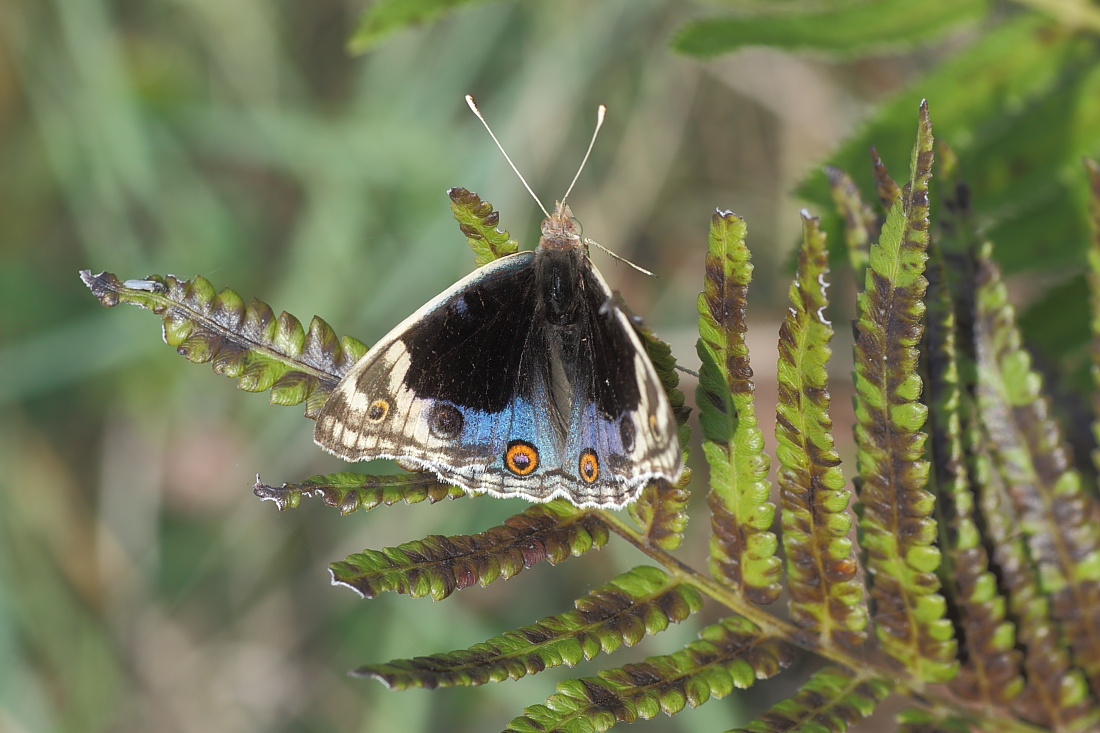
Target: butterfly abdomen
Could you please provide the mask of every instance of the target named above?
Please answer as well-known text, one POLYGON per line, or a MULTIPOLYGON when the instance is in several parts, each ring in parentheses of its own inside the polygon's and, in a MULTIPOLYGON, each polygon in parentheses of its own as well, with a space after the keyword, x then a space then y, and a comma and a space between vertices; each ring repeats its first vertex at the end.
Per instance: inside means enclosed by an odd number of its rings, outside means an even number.
POLYGON ((545 348, 529 350, 532 358, 529 368, 535 371, 535 379, 548 387, 548 421, 553 427, 553 435, 558 446, 563 447, 567 443, 569 428, 572 423, 580 392, 578 380, 578 358, 584 333, 585 301, 582 291, 584 283, 580 276, 577 259, 584 256, 578 250, 541 248, 536 251, 533 266, 536 304, 534 321, 530 324, 532 342, 545 344, 545 348))

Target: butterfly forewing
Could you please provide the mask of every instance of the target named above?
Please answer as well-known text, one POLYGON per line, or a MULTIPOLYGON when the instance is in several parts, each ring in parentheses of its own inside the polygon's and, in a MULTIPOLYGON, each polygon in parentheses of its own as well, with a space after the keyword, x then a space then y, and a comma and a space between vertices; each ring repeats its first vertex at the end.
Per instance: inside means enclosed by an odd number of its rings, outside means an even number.
POLYGON ((460 460, 461 445, 455 442, 475 426, 475 437, 487 438, 484 422, 475 420, 478 414, 499 415, 512 404, 519 381, 519 362, 524 349, 524 334, 507 326, 509 321, 531 322, 531 312, 508 314, 515 305, 507 296, 530 291, 532 252, 524 252, 494 261, 463 279, 418 310, 386 335, 345 375, 320 412, 314 435, 315 441, 326 450, 348 461, 398 457, 427 465, 433 460, 450 456, 452 467, 476 467, 484 464, 483 441, 467 446, 468 459, 460 460))

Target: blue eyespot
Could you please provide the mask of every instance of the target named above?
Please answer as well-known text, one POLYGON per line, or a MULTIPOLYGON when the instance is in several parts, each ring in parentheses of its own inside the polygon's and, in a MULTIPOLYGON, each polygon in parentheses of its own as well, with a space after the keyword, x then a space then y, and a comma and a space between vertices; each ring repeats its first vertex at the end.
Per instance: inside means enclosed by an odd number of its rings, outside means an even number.
POLYGON ((428 421, 429 430, 436 437, 443 439, 452 439, 457 437, 461 434, 464 424, 464 417, 461 411, 455 406, 449 403, 440 401, 433 404, 430 410, 428 421))
POLYGON ((624 450, 628 453, 632 453, 635 445, 636 429, 630 414, 623 416, 620 421, 619 430, 621 442, 624 450))

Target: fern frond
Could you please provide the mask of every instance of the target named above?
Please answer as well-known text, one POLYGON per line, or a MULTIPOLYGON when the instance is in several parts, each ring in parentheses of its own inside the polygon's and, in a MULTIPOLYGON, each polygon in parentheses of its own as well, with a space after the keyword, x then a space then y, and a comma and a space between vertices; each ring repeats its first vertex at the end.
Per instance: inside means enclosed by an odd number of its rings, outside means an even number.
POLYGON ((696 707, 712 698, 722 698, 736 688, 747 689, 757 680, 769 678, 790 664, 792 657, 790 649, 780 642, 764 637, 756 626, 743 618, 732 616, 701 631, 699 640, 670 655, 651 657, 641 662, 601 672, 596 676, 566 681, 558 685, 557 692, 541 704, 526 708, 523 715, 510 723, 505 733, 542 733, 559 730, 574 733, 592 733, 606 730, 616 723, 652 719, 662 712, 672 716, 688 706, 696 707))
MULTIPOLYGON (((934 497, 927 491, 928 465, 923 459, 926 435, 922 431, 928 409, 919 402, 923 382, 916 372, 926 280, 923 276, 928 242, 928 184, 931 174, 933 138, 926 104, 922 102, 917 142, 912 155, 910 179, 905 190, 892 204, 878 242, 872 247, 864 292, 859 295, 855 339, 856 437, 860 487, 862 541, 871 575, 877 637, 885 652, 927 681, 946 681, 956 673, 956 646, 935 572, 941 559, 935 543, 934 497)), ((890 187, 880 182, 880 196, 887 201, 890 187)))
POLYGON ((534 624, 514 630, 464 650, 360 667, 354 674, 378 679, 392 689, 429 688, 462 685, 468 686, 518 678, 560 665, 573 666, 582 661, 591 659, 601 652, 610 653, 622 645, 630 646, 683 620, 701 608, 703 598, 693 587, 681 584, 656 567, 642 566, 630 570, 575 602, 576 610, 542 619, 534 624))
MULTIPOLYGON (((955 179, 954 157, 949 148, 938 144, 936 150, 946 152, 947 165, 941 166, 941 186, 953 190, 946 198, 938 221, 943 247, 933 243, 927 274, 929 285, 926 298, 928 314, 922 350, 929 408, 929 458, 932 468, 932 481, 937 497, 937 517, 941 545, 946 551, 939 575, 953 603, 960 649, 960 672, 949 684, 963 698, 980 702, 989 709, 1018 697, 1023 681, 1014 625, 1006 619, 1007 603, 990 568, 976 503, 974 477, 979 488, 989 473, 973 395, 977 378, 972 355, 972 323, 960 332, 956 309, 948 285, 944 249, 949 247, 956 252, 964 252, 974 236, 965 190, 955 179), (961 357, 958 343, 961 337, 967 357, 961 357)), ((964 272, 974 268, 963 265, 964 272)))
POLYGON ((710 568, 715 577, 736 589, 757 604, 769 603, 777 599, 782 566, 776 555, 777 539, 770 529, 776 507, 769 501, 768 456, 764 453, 762 432, 757 425, 753 396, 754 388, 745 337, 745 305, 752 269, 745 241, 746 230, 744 220, 728 211, 712 215, 704 288, 698 300, 700 338, 697 349, 702 361, 697 396, 704 438, 703 451, 709 465, 711 490, 707 500, 712 514, 712 535, 710 545, 710 568))
POLYGON ((518 242, 510 237, 507 231, 502 231, 497 228, 499 221, 499 212, 494 210, 491 204, 464 188, 456 187, 448 190, 453 214, 475 255, 475 262, 478 268, 501 257, 514 253, 518 250, 518 242))
POLYGON ((980 456, 973 463, 976 484, 981 487, 979 505, 985 524, 985 533, 993 549, 992 557, 998 573, 1000 584, 1008 598, 1010 615, 1016 626, 1018 638, 1024 652, 1025 687, 1013 701, 1013 709, 1022 717, 1038 725, 1065 727, 1070 730, 1085 729, 1090 719, 1087 684, 1080 670, 1071 668, 1069 652, 1060 638, 1056 625, 1051 618, 1049 600, 1039 591, 1038 578, 1031 568, 1025 542, 1019 531, 1014 509, 990 457, 980 456))
POLYGON ((794 696, 779 702, 748 725, 729 733, 841 733, 871 714, 877 706, 890 693, 891 685, 884 680, 862 677, 847 669, 832 666, 819 669, 802 685, 794 696))
POLYGON ((327 506, 338 508, 342 515, 348 515, 360 509, 368 511, 380 505, 388 506, 401 502, 412 504, 426 501, 433 504, 446 498, 455 499, 469 495, 463 489, 442 483, 431 473, 427 471, 396 475, 365 475, 346 472, 313 476, 301 482, 285 483, 280 487, 268 486, 257 481, 252 492, 262 500, 274 501, 281 511, 297 507, 303 497, 313 497, 320 496, 327 506))
MULTIPOLYGON (((976 450, 976 440, 964 437, 962 414, 963 405, 955 342, 954 313, 944 278, 942 256, 936 256, 928 269, 929 288, 926 300, 929 308, 922 356, 926 364, 930 438, 928 455, 932 468, 932 485, 937 496, 937 520, 941 537, 941 546, 947 550, 938 573, 953 600, 958 618, 956 633, 961 645, 961 671, 950 684, 961 696, 991 705, 1014 699, 1022 688, 1018 652, 1015 648, 1015 627, 1005 619, 1006 602, 990 569, 979 525, 975 520, 976 506, 964 452, 964 441, 972 453, 976 450)), ((975 417, 971 408, 967 424, 972 425, 975 417)))
POLYGON ((417 597, 429 595, 435 600, 441 600, 455 591, 477 584, 484 586, 500 578, 507 579, 540 562, 558 563, 572 555, 577 556, 607 544, 608 531, 596 512, 580 510, 563 500, 538 504, 506 520, 502 525, 477 534, 446 537, 435 535, 382 550, 367 550, 330 565, 333 583, 348 586, 368 599, 388 590, 417 597))
POLYGON ((306 404, 306 416, 313 418, 345 372, 366 353, 366 345, 350 337, 338 338, 330 326, 318 317, 314 317, 307 332, 296 318, 285 312, 276 317, 270 306, 254 298, 246 307, 240 296, 228 288, 218 292, 202 276, 184 282, 173 276, 152 275, 143 280, 120 281, 114 274, 105 272, 95 275, 86 270, 80 273, 82 281, 106 307, 126 303, 149 309, 163 318, 163 340, 193 363, 211 363, 215 372, 237 380, 239 389, 251 392, 271 391, 270 400, 273 404, 287 405, 306 404))
POLYGON ((866 639, 867 611, 859 562, 850 539, 851 517, 847 510, 852 495, 846 486, 831 434, 827 366, 833 329, 824 315, 828 302, 825 277, 829 269, 824 235, 817 219, 803 212, 803 237, 795 280, 789 291, 790 306, 780 330, 776 435, 778 443, 778 479, 782 500, 782 536, 791 596, 790 608, 793 621, 828 646, 836 638, 856 647, 866 639))
POLYGON ((857 186, 848 174, 835 167, 826 166, 825 173, 834 204, 844 221, 845 240, 850 267, 857 278, 862 276, 867 266, 871 242, 877 239, 880 227, 877 217, 871 207, 864 202, 857 186))
POLYGON ((901 189, 889 174, 875 147, 872 146, 870 150, 871 161, 876 193, 883 209, 888 212, 902 197, 903 193, 901 189))
POLYGON ((1023 642, 1028 645, 1024 662, 1029 673, 1026 694, 1030 707, 1045 711, 1052 723, 1073 721, 1087 709, 1088 688, 1061 658, 1068 646, 1074 663, 1100 682, 1100 566, 1100 528, 1091 522, 1097 511, 1096 498, 1085 491, 1056 423, 1051 418, 1039 375, 1032 369, 1028 353, 1023 349, 1006 289, 987 243, 977 265, 975 345, 979 378, 976 390, 978 404, 1003 491, 996 499, 996 509, 1016 521, 1005 532, 1019 534, 1023 547, 1009 533, 998 546, 998 553, 1020 556, 1002 561, 1002 577, 1016 583, 1011 599, 1023 642), (1003 565, 1024 560, 1021 568, 1003 565), (1051 629, 1044 619, 1051 619, 1058 625, 1051 629))
POLYGON ((686 470, 676 485, 662 479, 653 482, 644 488, 639 497, 628 509, 630 515, 640 528, 646 544, 666 550, 674 550, 682 543, 684 532, 689 518, 686 509, 691 493, 686 489, 692 478, 691 470, 686 470))

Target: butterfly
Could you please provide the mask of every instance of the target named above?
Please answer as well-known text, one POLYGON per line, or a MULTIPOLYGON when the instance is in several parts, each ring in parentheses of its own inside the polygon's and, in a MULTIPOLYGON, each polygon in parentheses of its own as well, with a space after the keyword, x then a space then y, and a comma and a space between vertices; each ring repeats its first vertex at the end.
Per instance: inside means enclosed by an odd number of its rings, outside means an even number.
POLYGON ((634 500, 652 479, 678 480, 683 471, 676 419, 667 396, 638 334, 588 255, 588 245, 563 198, 543 222, 538 249, 510 254, 483 266, 424 305, 381 339, 342 379, 319 413, 313 439, 325 450, 349 462, 388 457, 405 466, 429 470, 442 481, 472 492, 544 502, 561 497, 579 507, 621 508, 634 500))

